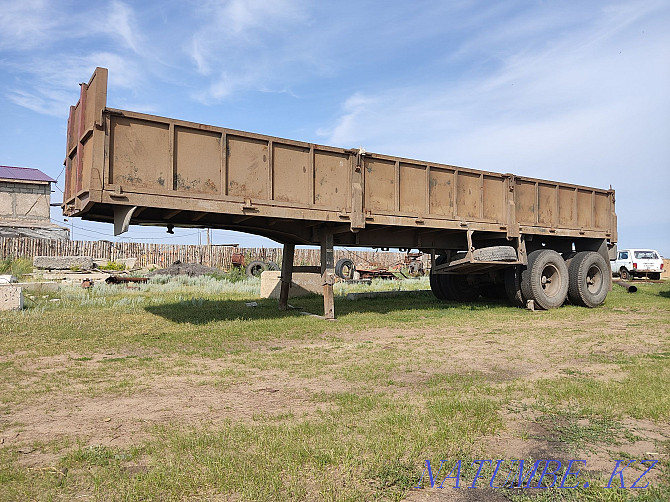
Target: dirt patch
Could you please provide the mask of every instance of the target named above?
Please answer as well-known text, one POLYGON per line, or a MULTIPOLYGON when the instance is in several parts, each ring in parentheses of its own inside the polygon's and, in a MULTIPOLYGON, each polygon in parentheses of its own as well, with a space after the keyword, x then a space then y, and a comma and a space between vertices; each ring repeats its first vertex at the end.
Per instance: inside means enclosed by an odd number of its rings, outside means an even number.
MULTIPOLYGON (((49 376, 65 368, 79 368, 93 372, 108 359, 152 357, 160 364, 154 368, 120 367, 117 377, 136 377, 142 384, 125 392, 87 397, 80 386, 8 405, 8 414, 0 415, 0 439, 11 448, 26 448, 19 458, 22 464, 32 466, 52 465, 58 458, 28 445, 66 438, 78 440, 85 444, 123 447, 150 438, 154 426, 168 424, 218 424, 227 421, 250 423, 311 418, 333 406, 332 402, 313 399, 315 395, 350 391, 360 393, 361 387, 393 396, 402 395, 405 402, 417 403, 423 399, 417 389, 426 389, 426 383, 435 376, 472 374, 493 386, 504 386, 511 382, 527 382, 574 375, 617 381, 624 377, 616 358, 658 352, 666 345, 667 333, 643 324, 648 317, 640 313, 595 314, 572 327, 563 320, 548 319, 543 312, 533 318, 533 333, 527 333, 527 320, 499 320, 439 327, 402 329, 390 328, 339 332, 305 340, 254 341, 244 345, 255 360, 245 362, 246 353, 228 358, 210 359, 194 356, 169 356, 153 350, 133 350, 99 354, 65 354, 51 357, 31 358, 19 352, 1 357, 34 375, 49 376), (380 365, 383 378, 342 377, 344 369, 373 362, 380 365), (330 361, 314 376, 304 376, 297 364, 307 356, 330 361), (270 355, 284 355, 283 367, 270 355), (387 361, 393 369, 384 373, 387 361)), ((492 438, 484 438, 479 448, 490 458, 586 458, 588 470, 611 473, 612 458, 621 452, 635 457, 652 453, 665 454, 659 443, 670 438, 670 430, 652 422, 629 420, 624 425, 640 438, 618 446, 595 447, 588 451, 568 454, 563 443, 552 440, 552 431, 529 409, 535 397, 527 396, 522 411, 503 415, 504 430, 492 438)), ((451 490, 411 492, 409 500, 497 500, 498 492, 451 490)))
MULTIPOLYGON (((563 462, 568 456, 562 445, 558 442, 541 439, 549 436, 549 431, 539 424, 528 420, 520 421, 514 415, 505 413, 505 419, 506 429, 495 436, 488 439, 483 447, 486 454, 480 458, 493 459, 493 465, 496 459, 504 459, 508 461, 504 466, 505 471, 500 479, 501 483, 509 473, 510 465, 509 461, 513 459, 557 459, 563 462)), ((405 500, 412 502, 442 501, 449 502, 469 502, 479 501, 502 502, 510 500, 500 488, 492 489, 488 486, 491 474, 477 481, 476 489, 469 488, 473 480, 473 474, 466 476, 461 476, 460 489, 452 488, 454 481, 449 479, 443 488, 436 488, 412 489, 405 500)), ((533 412, 526 412, 524 418, 529 419, 533 412)), ((473 459, 462 459, 464 465, 473 459)))
MULTIPOLYGON (((506 321, 497 324, 487 323, 485 331, 473 326, 448 326, 437 329, 376 329, 359 332, 346 332, 310 341, 288 340, 254 343, 253 350, 270 354, 275 350, 296 351, 297 357, 306 352, 320 354, 323 350, 333 362, 332 373, 341 368, 366 362, 372 353, 388 352, 395 365, 387 379, 403 385, 400 389, 387 385, 386 381, 370 383, 377 391, 412 395, 415 389, 436 375, 469 373, 473 371, 493 384, 516 380, 530 381, 569 375, 576 367, 582 375, 602 379, 620 380, 622 374, 618 365, 588 360, 588 353, 605 355, 655 352, 662 346, 663 333, 648 334, 646 330, 626 330, 623 338, 611 333, 618 329, 626 329, 618 319, 596 316, 579 325, 580 331, 589 335, 576 342, 567 332, 564 342, 550 344, 551 333, 564 331, 564 321, 538 320, 534 323, 535 335, 529 336, 506 321), (358 350, 364 342, 371 352, 358 350)), ((268 414, 292 413, 296 415, 313 413, 315 406, 309 397, 319 392, 345 392, 362 384, 336 378, 330 373, 315 378, 303 377, 291 370, 259 369, 250 374, 247 367, 243 378, 248 384, 233 383, 217 389, 214 376, 217 372, 244 369, 244 364, 225 359, 208 359, 192 357, 176 376, 159 376, 143 381, 140 391, 129 390, 130 395, 115 395, 93 398, 65 393, 11 407, 11 415, 0 418, 0 426, 6 426, 2 436, 9 437, 20 430, 18 441, 46 440, 63 435, 85 437, 90 442, 131 442, 150 425, 169 422, 194 423, 230 419, 248 421, 261 412, 268 414)), ((14 359, 22 368, 35 373, 48 374, 76 364, 91 369, 107 359, 130 357, 161 357, 154 351, 128 351, 120 353, 92 354, 85 356, 70 354, 33 359, 6 355, 7 360, 14 359)), ((537 446, 525 441, 509 453, 532 454, 537 446)), ((123 367, 121 375, 133 376, 134 368, 123 367)), ((636 323, 637 317, 628 315, 624 322, 636 323)), ((503 444, 513 439, 501 436, 503 444)), ((141 368, 136 373, 144 378, 141 368)))
MULTIPOLYGON (((581 470, 595 477, 604 477, 607 482, 615 466, 617 459, 659 460, 668 456, 669 452, 664 443, 670 439, 670 425, 643 420, 627 419, 622 422, 627 434, 623 430, 612 434, 618 436, 613 443, 591 443, 575 451, 571 445, 558 440, 556 432, 548 421, 542 421, 539 413, 525 411, 522 416, 509 413, 505 414, 506 430, 484 441, 481 449, 487 452, 488 458, 516 459, 558 459, 564 464, 571 459, 586 460, 581 470)), ((649 472, 645 478, 654 484, 660 477, 660 468, 649 472)), ((588 424, 588 419, 581 419, 578 423, 583 426, 588 424)), ((629 481, 627 475, 626 482, 631 483, 635 478, 629 481)), ((646 469, 641 468, 638 476, 646 469)), ((633 466, 633 471, 641 467, 633 466)))
MULTIPOLYGON (((455 489, 451 487, 426 489, 413 489, 404 500, 408 502, 478 502, 482 501, 487 502, 509 502, 509 498, 502 494, 499 489, 493 489, 477 485, 477 489, 470 489, 467 487, 461 487, 461 489, 455 489)), ((485 485, 486 480, 480 480, 480 483, 485 485)))
POLYGON ((624 376, 615 362, 618 356, 627 357, 658 352, 665 347, 664 334, 644 326, 640 327, 636 323, 649 317, 630 313, 622 320, 603 315, 595 316, 573 328, 574 334, 568 330, 564 320, 534 320, 532 335, 522 323, 517 326, 509 322, 487 323, 485 328, 480 329, 476 326, 449 326, 438 329, 379 329, 337 334, 345 345, 366 342, 382 348, 391 346, 399 352, 408 354, 408 360, 420 361, 418 365, 408 363, 408 371, 395 374, 391 378, 408 383, 421 383, 435 374, 478 372, 493 381, 502 382, 519 378, 528 381, 565 376, 577 372, 582 375, 604 380, 620 380, 624 376), (613 363, 594 360, 599 354, 613 363))
POLYGON ((89 444, 99 444, 111 446, 123 446, 136 443, 146 437, 154 425, 177 423, 191 425, 201 423, 221 423, 227 420, 250 422, 272 416, 289 414, 297 417, 314 416, 323 405, 314 402, 309 391, 284 385, 269 385, 264 381, 249 385, 239 385, 223 390, 195 383, 189 377, 180 377, 153 381, 150 392, 140 392, 128 395, 85 398, 64 394, 51 396, 48 402, 40 402, 14 410, 9 420, 4 416, 0 422, 4 429, 1 435, 5 445, 24 445, 39 441, 49 441, 67 437, 77 437, 89 444))

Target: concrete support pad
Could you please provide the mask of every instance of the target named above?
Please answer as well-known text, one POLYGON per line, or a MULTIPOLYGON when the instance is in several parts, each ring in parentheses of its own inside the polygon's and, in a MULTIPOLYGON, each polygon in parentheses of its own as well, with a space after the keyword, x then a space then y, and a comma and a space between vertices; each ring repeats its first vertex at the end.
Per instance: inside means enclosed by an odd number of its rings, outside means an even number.
MULTIPOLYGON (((289 298, 316 294, 321 295, 323 290, 321 275, 314 273, 293 273, 292 276, 291 288, 289 290, 289 298)), ((264 271, 261 275, 261 297, 266 298, 279 299, 281 290, 280 271, 264 271)))
POLYGON ((13 285, 0 285, 0 311, 17 310, 23 310, 24 299, 22 289, 13 285))
POLYGON ((82 270, 91 270, 93 267, 93 260, 91 257, 77 256, 35 256, 33 259, 33 264, 35 268, 55 270, 66 270, 76 268, 82 270))

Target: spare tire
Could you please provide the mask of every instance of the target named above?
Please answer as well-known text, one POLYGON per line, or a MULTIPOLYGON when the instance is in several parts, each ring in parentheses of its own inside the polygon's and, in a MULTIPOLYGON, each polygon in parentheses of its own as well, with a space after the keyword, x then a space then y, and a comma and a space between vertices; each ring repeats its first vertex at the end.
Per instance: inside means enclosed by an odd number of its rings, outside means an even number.
POLYGON ((345 280, 349 280, 353 279, 355 269, 354 264, 352 260, 347 258, 343 258, 338 260, 335 267, 335 274, 339 277, 345 280))
POLYGON ((511 246, 493 246, 473 250, 472 256, 474 261, 501 261, 512 262, 517 261, 517 254, 515 248, 511 246))
POLYGON ((252 261, 247 265, 246 270, 246 275, 251 278, 252 277, 260 277, 262 272, 268 269, 268 265, 262 261, 252 261))
POLYGON ((584 251, 576 254, 570 262, 568 270, 569 280, 569 285, 568 294, 572 303, 591 308, 601 305, 604 301, 607 295, 609 288, 608 276, 609 274, 609 269, 605 260, 600 254, 592 251, 584 251))

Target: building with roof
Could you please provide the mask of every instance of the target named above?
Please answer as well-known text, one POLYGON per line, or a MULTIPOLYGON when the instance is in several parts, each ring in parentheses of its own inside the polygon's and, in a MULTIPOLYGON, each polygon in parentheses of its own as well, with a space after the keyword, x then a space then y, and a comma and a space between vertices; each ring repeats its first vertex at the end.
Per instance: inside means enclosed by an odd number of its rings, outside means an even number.
POLYGON ((69 229, 53 224, 50 218, 51 184, 56 181, 37 169, 20 167, 0 166, 0 237, 29 237, 65 240, 69 239, 69 229))

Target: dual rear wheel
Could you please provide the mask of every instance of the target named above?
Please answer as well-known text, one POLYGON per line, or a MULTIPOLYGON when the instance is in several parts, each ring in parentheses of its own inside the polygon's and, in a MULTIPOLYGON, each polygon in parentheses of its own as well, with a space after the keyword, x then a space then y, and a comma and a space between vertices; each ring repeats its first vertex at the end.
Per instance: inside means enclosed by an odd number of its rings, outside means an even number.
MULTIPOLYGON (((525 307, 528 300, 532 300, 537 308, 548 309, 560 307, 567 299, 574 304, 592 308, 601 305, 604 301, 609 289, 609 268, 604 258, 596 252, 584 251, 570 254, 565 258, 555 251, 548 249, 541 249, 529 253, 527 266, 511 266, 506 269, 504 275, 505 293, 512 304, 519 307, 525 307)), ((430 280, 431 289, 437 298, 446 301, 473 301, 481 294, 480 287, 470 276, 453 274, 435 274, 431 269, 430 280)), ((446 256, 439 256, 436 260, 436 265, 441 265, 446 261, 446 256)))
POLYGON ((516 306, 525 307, 528 300, 533 300, 537 308, 546 309, 560 307, 567 299, 574 304, 592 308, 601 305, 604 301, 609 289, 609 269, 605 260, 600 254, 590 251, 584 251, 569 255, 567 261, 557 251, 542 249, 531 252, 528 256, 528 265, 524 267, 518 266, 509 268, 505 274, 505 285, 509 300, 516 306))
POLYGON ((593 252, 584 251, 576 254, 571 260, 568 267, 569 275, 569 285, 568 296, 571 302, 575 304, 591 308, 601 305, 604 301, 608 293, 610 272, 606 262, 600 254, 593 252))

